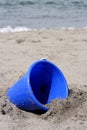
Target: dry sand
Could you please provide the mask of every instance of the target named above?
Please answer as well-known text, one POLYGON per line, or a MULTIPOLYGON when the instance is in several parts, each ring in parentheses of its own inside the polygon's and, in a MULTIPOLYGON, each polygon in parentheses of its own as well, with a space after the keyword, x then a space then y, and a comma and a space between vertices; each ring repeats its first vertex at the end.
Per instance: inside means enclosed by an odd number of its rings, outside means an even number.
POLYGON ((16 33, 0 33, 0 130, 49 130, 54 130, 52 129, 59 130, 87 130, 87 29, 56 30, 50 30, 42 30, 26 32, 16 33), (53 101, 52 102, 49 106, 50 110, 44 114, 40 115, 35 114, 28 112, 23 111, 18 109, 17 107, 10 103, 6 97, 5 96, 7 89, 16 81, 27 71, 29 66, 35 61, 40 59, 42 58, 46 58, 54 63, 61 69, 65 76, 67 80, 69 86, 70 92, 70 94, 68 98, 62 101, 61 101, 57 99, 53 101))

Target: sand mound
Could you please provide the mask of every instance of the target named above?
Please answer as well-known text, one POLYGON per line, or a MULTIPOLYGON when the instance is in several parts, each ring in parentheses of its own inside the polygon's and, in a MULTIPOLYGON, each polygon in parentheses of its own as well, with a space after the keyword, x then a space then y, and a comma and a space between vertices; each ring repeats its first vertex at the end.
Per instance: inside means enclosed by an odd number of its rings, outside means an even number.
POLYGON ((51 104, 47 105, 50 109, 49 110, 49 111, 42 115, 42 118, 48 120, 52 121, 56 123, 66 120, 71 117, 74 116, 78 118, 78 116, 82 117, 86 117, 85 116, 87 117, 87 111, 86 108, 85 108, 82 113, 80 113, 83 107, 84 108, 85 101, 86 103, 87 101, 87 92, 81 90, 76 88, 75 90, 70 89, 69 96, 67 99, 63 100, 59 100, 57 99, 53 101, 52 102, 51 104))
MULTIPOLYGON (((85 124, 84 123, 82 123, 87 120, 87 92, 81 90, 76 88, 77 89, 73 88, 75 89, 70 89, 70 93, 68 98, 64 100, 60 100, 56 99, 55 100, 51 102, 52 103, 46 106, 50 108, 45 114, 43 114, 39 115, 28 112, 23 111, 17 108, 16 106, 9 102, 9 101, 5 95, 5 90, 4 93, 2 89, 2 93, 4 94, 0 95, 0 116, 4 116, 4 118, 8 119, 8 117, 11 119, 10 126, 11 124, 10 128, 16 130, 16 126, 14 127, 15 128, 11 127, 13 124, 11 122, 19 123, 23 121, 23 125, 21 129, 26 128, 24 124, 26 124, 26 121, 31 122, 31 120, 36 122, 38 119, 41 123, 41 121, 50 122, 54 123, 52 124, 57 124, 57 125, 61 123, 66 121, 67 120, 71 120, 71 119, 75 121, 79 120, 81 121, 83 121, 79 123, 85 124), (16 122, 17 121, 19 122, 16 122)), ((33 127, 34 126, 30 127, 33 128, 33 127)), ((85 87, 87 87, 86 85, 85 87)))

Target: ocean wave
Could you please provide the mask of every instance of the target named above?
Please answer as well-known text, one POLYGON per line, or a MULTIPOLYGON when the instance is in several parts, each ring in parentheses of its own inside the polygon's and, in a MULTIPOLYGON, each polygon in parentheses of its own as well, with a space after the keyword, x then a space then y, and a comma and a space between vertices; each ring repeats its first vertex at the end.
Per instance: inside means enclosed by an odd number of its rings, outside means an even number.
POLYGON ((37 29, 32 29, 25 27, 16 27, 14 28, 10 26, 5 27, 1 28, 0 29, 0 33, 4 33, 13 32, 11 33, 16 32, 20 32, 31 31, 35 31, 37 29))
POLYGON ((57 1, 58 0, 54 1, 53 0, 43 1, 36 1, 28 0, 14 1, 8 1, 4 0, 6 1, 1 0, 0 2, 0 6, 6 7, 10 6, 8 7, 15 6, 22 6, 33 5, 31 6, 39 4, 37 5, 41 6, 49 6, 53 7, 51 6, 55 7, 53 6, 62 7, 66 7, 66 6, 71 8, 72 7, 87 7, 87 1, 76 1, 78 0, 70 1, 63 1, 65 0, 59 1, 61 0, 57 1))
POLYGON ((53 1, 47 1, 49 2, 45 2, 45 4, 50 5, 56 5, 57 3, 53 1))
POLYGON ((36 28, 33 29, 25 27, 14 27, 14 28, 10 26, 8 26, 6 27, 0 28, 0 33, 10 33, 21 32, 34 31, 41 30, 45 30, 49 29, 47 30, 53 29, 54 31, 54 29, 67 30, 81 29, 87 29, 87 26, 79 28, 73 27, 65 27, 51 28, 46 28, 34 29, 36 28))
POLYGON ((87 2, 81 1, 72 1, 71 4, 72 6, 77 7, 87 7, 87 2))
POLYGON ((7 2, 0 2, 0 6, 6 7, 7 6, 16 6, 17 4, 18 3, 12 2, 13 3, 7 2))
POLYGON ((0 2, 0 6, 12 6, 23 5, 21 6, 28 5, 33 5, 37 3, 35 2, 33 2, 28 0, 26 1, 22 1, 16 2, 18 1, 6 2, 0 2))
POLYGON ((43 5, 57 5, 62 3, 51 1, 46 2, 34 1, 26 0, 24 1, 16 1, 8 2, 10 1, 6 2, 1 2, 0 0, 0 6, 15 6, 20 5, 24 6, 29 5, 33 5, 37 4, 45 6, 43 5))
POLYGON ((64 8, 68 7, 66 8, 73 8, 71 7, 78 8, 83 8, 87 7, 87 1, 80 1, 76 0, 72 1, 67 1, 61 0, 63 1, 58 0, 60 1, 50 1, 44 2, 45 5, 54 6, 58 7, 56 8, 64 7, 62 8, 66 7, 64 8))
POLYGON ((21 5, 32 5, 36 4, 36 2, 28 1, 22 1, 18 3, 21 5))

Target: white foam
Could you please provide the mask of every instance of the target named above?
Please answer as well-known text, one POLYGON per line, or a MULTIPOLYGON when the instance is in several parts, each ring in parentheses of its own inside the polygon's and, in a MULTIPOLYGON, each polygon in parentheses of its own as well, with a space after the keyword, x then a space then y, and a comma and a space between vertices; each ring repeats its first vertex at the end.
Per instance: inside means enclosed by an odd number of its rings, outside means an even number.
MULTIPOLYGON (((49 29, 47 28, 43 28, 37 29, 33 29, 25 27, 14 27, 14 28, 10 26, 8 26, 6 27, 0 28, 0 33, 5 33, 12 32, 10 33, 18 32, 22 32, 31 31, 44 30, 49 29)), ((57 28, 48 28, 51 29, 56 29, 69 30, 73 30, 78 28, 75 27, 61 27, 57 28)), ((77 29, 87 29, 87 26, 83 27, 77 29)))
POLYGON ((32 29, 25 27, 16 27, 14 28, 10 26, 6 26, 8 27, 0 28, 0 33, 4 33, 13 32, 11 33, 18 32, 22 32, 25 31, 23 32, 28 31, 36 31, 36 29, 32 29))

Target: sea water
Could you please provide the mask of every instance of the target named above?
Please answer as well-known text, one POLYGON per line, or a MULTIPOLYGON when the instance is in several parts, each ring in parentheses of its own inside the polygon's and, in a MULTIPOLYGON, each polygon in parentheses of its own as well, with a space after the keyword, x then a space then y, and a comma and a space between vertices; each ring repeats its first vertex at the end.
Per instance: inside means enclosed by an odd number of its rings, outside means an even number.
POLYGON ((77 28, 82 27, 87 27, 87 0, 0 0, 0 29, 2 32, 5 31, 9 30, 12 31, 24 30, 26 31, 30 29, 34 29, 51 28, 69 28, 73 27, 77 28))

